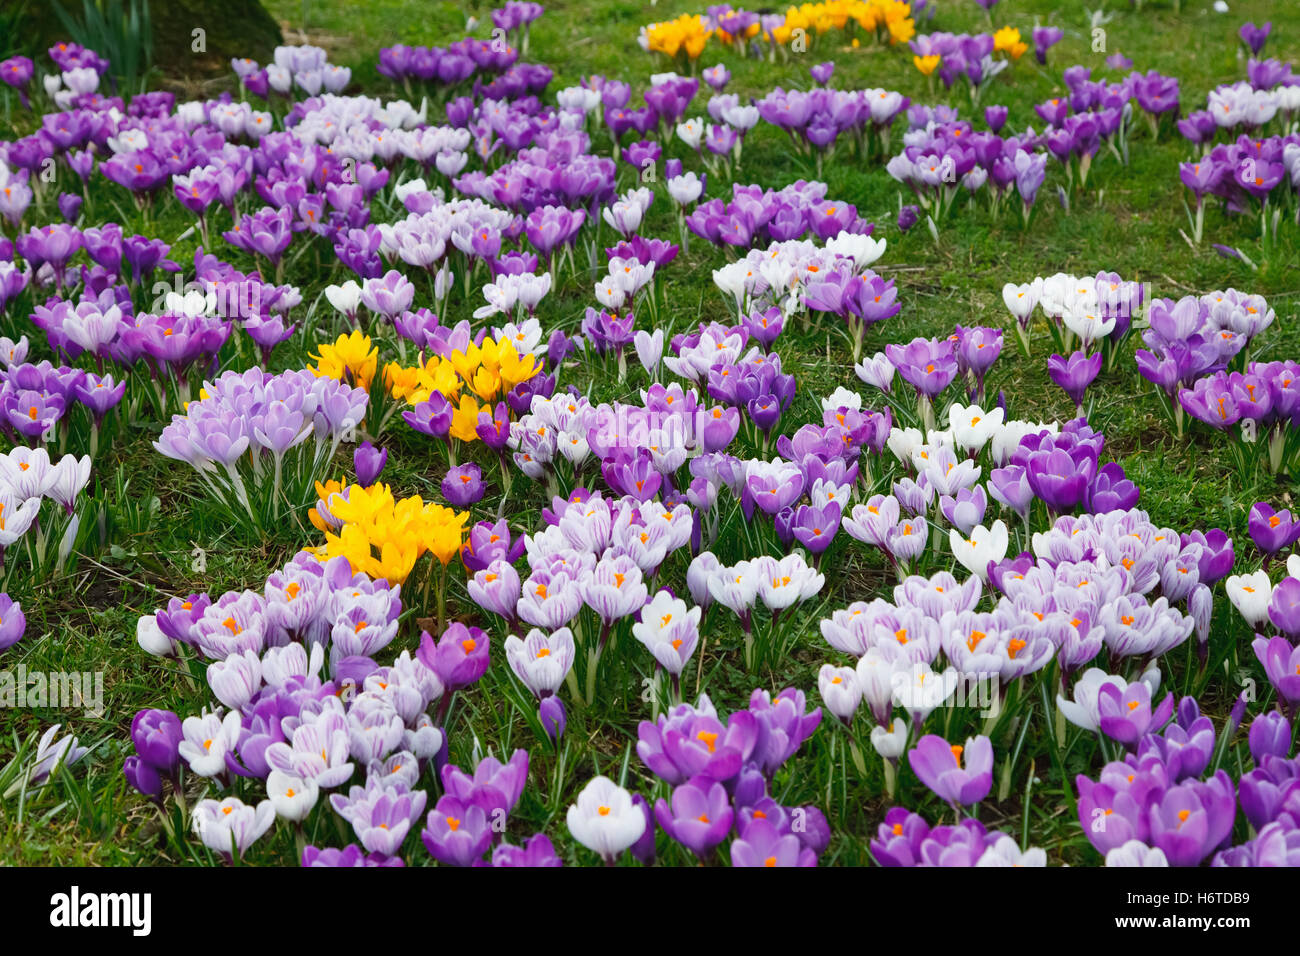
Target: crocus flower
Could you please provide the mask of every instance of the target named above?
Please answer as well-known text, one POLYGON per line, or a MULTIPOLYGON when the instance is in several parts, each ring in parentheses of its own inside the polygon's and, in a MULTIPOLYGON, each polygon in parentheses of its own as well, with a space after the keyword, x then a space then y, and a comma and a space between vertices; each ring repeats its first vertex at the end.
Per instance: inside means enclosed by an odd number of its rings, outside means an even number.
POLYGON ((481 500, 486 490, 482 477, 481 469, 477 464, 470 462, 463 465, 455 466, 448 470, 440 486, 444 499, 453 507, 464 508, 474 504, 481 500))
POLYGON ((493 829, 487 813, 479 806, 467 803, 450 795, 444 795, 428 814, 425 828, 421 833, 422 840, 431 856, 441 863, 456 866, 470 866, 486 852, 493 839, 493 829))
POLYGON ((1232 832, 1236 810, 1235 787, 1226 772, 1220 769, 1208 781, 1190 780, 1170 788, 1153 803, 1149 810, 1150 842, 1163 850, 1171 866, 1196 866, 1227 840, 1232 832))
POLYGON ((1246 22, 1241 27, 1239 31, 1240 38, 1249 48, 1252 54, 1258 56, 1266 42, 1272 27, 1272 22, 1267 22, 1261 26, 1257 26, 1252 22, 1246 22))
POLYGON ((697 777, 675 788, 672 793, 670 802, 660 797, 654 808, 655 819, 668 835, 702 859, 706 859, 730 832, 734 815, 726 789, 719 783, 707 777, 697 777))
POLYGON ((1257 635, 1252 644, 1256 657, 1263 666, 1267 677, 1276 690, 1290 713, 1295 714, 1297 705, 1300 701, 1300 646, 1294 646, 1285 638, 1280 636, 1269 639, 1257 635))
POLYGON ((199 802, 192 812, 192 828, 203 844, 224 858, 228 863, 232 861, 232 850, 242 858, 250 846, 269 829, 274 822, 276 814, 271 800, 263 800, 256 807, 248 806, 234 796, 222 800, 206 799, 199 802))
POLYGON ((1284 715, 1274 710, 1257 716, 1251 725, 1248 736, 1249 749, 1256 764, 1261 764, 1266 756, 1286 757, 1291 750, 1292 731, 1290 723, 1284 715))
POLYGON ((1251 626, 1256 627, 1268 619, 1273 587, 1268 572, 1262 569, 1250 574, 1229 576, 1225 582, 1225 590, 1231 602, 1251 626))
POLYGON ((1152 693, 1150 687, 1140 680, 1122 689, 1112 683, 1103 683, 1098 690, 1098 704, 1099 728, 1103 734, 1133 748, 1144 734, 1156 732, 1168 722, 1173 712, 1174 700, 1171 692, 1153 712, 1151 704, 1152 693))
POLYGON ((634 805, 631 794, 602 775, 593 778, 583 789, 574 804, 569 807, 566 820, 570 832, 579 843, 599 854, 606 863, 612 865, 620 855, 641 837, 647 826, 646 818, 641 810, 634 805))
POLYGON ((701 610, 698 606, 688 610, 684 601, 674 598, 670 592, 661 589, 641 611, 640 620, 632 625, 633 636, 650 650, 660 665, 675 677, 680 676, 698 641, 701 610))
POLYGON ((1040 64, 1046 65, 1048 50, 1063 38, 1063 32, 1059 27, 1043 26, 1037 26, 1032 30, 1032 35, 1036 58, 1040 64))
POLYGON ((146 709, 137 712, 131 724, 131 737, 137 756, 159 773, 174 779, 179 770, 181 757, 177 749, 183 737, 181 721, 175 713, 166 710, 146 709))
POLYGON ((794 833, 781 833, 768 820, 759 818, 752 821, 746 828, 743 836, 733 841, 730 848, 732 867, 776 867, 815 866, 817 857, 814 851, 804 846, 794 833))
POLYGON ((369 487, 377 481, 387 460, 388 452, 386 448, 376 449, 369 441, 365 441, 357 447, 354 453, 354 470, 356 474, 358 483, 363 487, 369 487))
POLYGON ((925 735, 908 754, 909 763, 920 780, 931 790, 943 799, 955 805, 967 805, 977 803, 986 797, 992 785, 993 752, 989 738, 982 736, 968 739, 964 746, 952 745, 937 735, 925 735))
POLYGON ((1077 351, 1070 355, 1068 359, 1055 354, 1050 357, 1048 363, 1049 376, 1054 383, 1064 390, 1078 408, 1082 406, 1084 393, 1100 371, 1103 354, 1096 352, 1090 358, 1085 352, 1077 351))
POLYGON ((8 649, 18 642, 25 634, 26 622, 20 603, 12 601, 7 594, 0 593, 0 653, 8 649))
POLYGON ((417 656, 420 662, 434 672, 450 692, 474 684, 487 669, 489 662, 489 637, 479 628, 468 628, 460 622, 455 622, 447 628, 436 642, 427 632, 421 632, 421 641, 417 656))
POLYGON ((1277 513, 1267 502, 1257 502, 1252 507, 1248 517, 1248 531, 1257 548, 1266 555, 1272 555, 1290 546, 1300 535, 1300 523, 1295 520, 1289 509, 1277 513))

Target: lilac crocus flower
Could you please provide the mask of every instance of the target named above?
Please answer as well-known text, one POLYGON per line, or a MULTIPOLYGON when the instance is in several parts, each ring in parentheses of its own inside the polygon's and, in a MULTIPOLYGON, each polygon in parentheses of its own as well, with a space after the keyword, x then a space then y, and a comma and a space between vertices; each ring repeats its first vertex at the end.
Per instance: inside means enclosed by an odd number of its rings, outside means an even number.
POLYGON ((450 692, 473 684, 486 672, 489 662, 489 637, 479 628, 468 628, 460 622, 455 622, 445 630, 437 642, 426 632, 422 632, 420 645, 417 655, 419 661, 435 673, 450 692))
POLYGON ((12 601, 7 594, 0 593, 0 653, 13 646, 23 637, 26 627, 26 619, 22 611, 20 603, 12 601))
POLYGON ((1270 34, 1272 26, 1271 20, 1262 26, 1257 26, 1252 22, 1247 22, 1242 25, 1239 31, 1240 38, 1249 48, 1252 54, 1258 56, 1270 34))
POLYGON ((464 804, 478 806, 492 819, 502 819, 513 810, 520 797, 528 776, 528 752, 517 748, 505 764, 491 756, 484 757, 476 767, 472 776, 451 763, 442 767, 441 777, 446 794, 461 800, 464 804))
POLYGON ((1256 502, 1252 507, 1248 517, 1248 530, 1251 538, 1260 552, 1266 555, 1272 555, 1288 547, 1300 537, 1300 522, 1296 521, 1289 509, 1277 512, 1267 502, 1256 502))
POLYGON ((904 379, 915 388, 918 394, 931 398, 936 396, 949 386, 956 377, 958 366, 953 342, 946 340, 927 339, 918 337, 905 346, 892 344, 886 346, 885 355, 904 379))
POLYGON ((463 465, 453 467, 449 469, 440 486, 444 499, 453 507, 464 508, 474 504, 481 500, 486 490, 482 477, 481 468, 476 464, 471 462, 463 465))
POLYGON ((376 449, 370 441, 364 441, 354 452, 354 470, 357 477, 357 482, 363 487, 369 487, 377 481, 387 461, 388 452, 386 448, 376 449))
POLYGON ((816 866, 817 854, 804 846, 794 833, 781 834, 767 819, 756 819, 748 825, 743 836, 733 841, 730 848, 732 867, 781 867, 816 866))
POLYGON ((1048 50, 1063 38, 1063 32, 1059 27, 1043 26, 1035 26, 1032 32, 1032 38, 1037 62, 1046 66, 1048 50))
POLYGON ((1127 478, 1121 465, 1116 462, 1108 462, 1100 468, 1085 496, 1085 505, 1088 511, 1095 514, 1102 514, 1113 511, 1127 511, 1136 507, 1139 497, 1139 490, 1136 484, 1127 478))
POLYGON ((1270 639, 1257 635, 1252 644, 1253 651, 1264 668, 1266 675, 1281 699, 1287 712, 1294 716, 1300 703, 1300 646, 1293 646, 1285 637, 1277 636, 1270 639))
POLYGON ((1256 764, 1261 764, 1266 756, 1285 757, 1290 753, 1292 735, 1291 726, 1286 717, 1277 711, 1269 711, 1255 718, 1250 727, 1248 737, 1249 749, 1256 764))
POLYGON ((502 843, 494 849, 491 860, 492 867, 527 867, 531 868, 552 867, 561 867, 563 863, 556 853, 550 839, 543 833, 537 833, 521 847, 506 843, 502 843))
POLYGON ((1084 351, 1076 351, 1066 358, 1054 353, 1049 359, 1048 365, 1049 376, 1054 383, 1064 390, 1078 408, 1082 406, 1083 397, 1087 389, 1100 371, 1102 359, 1102 352, 1096 352, 1090 358, 1084 351))
POLYGON ((486 852, 492 841, 493 831, 488 815, 480 806, 469 804, 451 795, 444 795, 429 813, 421 837, 430 855, 441 863, 456 866, 470 866, 486 852))
POLYGON ((706 859, 730 832, 734 815, 726 789, 719 783, 707 777, 696 777, 672 790, 671 802, 660 798, 654 807, 654 816, 659 825, 673 839, 702 859, 706 859))
POLYGON ((967 805, 977 803, 986 797, 992 785, 993 750, 989 738, 982 736, 968 739, 964 746, 952 745, 937 735, 925 735, 908 754, 909 764, 922 782, 932 791, 952 805, 967 805))
POLYGON ((1099 728, 1103 734, 1126 745, 1132 750, 1144 734, 1156 732, 1168 722, 1173 712, 1174 700, 1171 692, 1153 712, 1151 704, 1151 691, 1149 686, 1141 681, 1136 681, 1122 690, 1114 684, 1104 683, 1098 693, 1099 728))
POLYGON ((1164 852, 1171 866, 1197 866, 1231 837, 1236 811, 1236 796, 1232 780, 1225 771, 1219 770, 1207 781, 1191 780, 1170 788, 1152 804, 1148 812, 1151 843, 1164 852))

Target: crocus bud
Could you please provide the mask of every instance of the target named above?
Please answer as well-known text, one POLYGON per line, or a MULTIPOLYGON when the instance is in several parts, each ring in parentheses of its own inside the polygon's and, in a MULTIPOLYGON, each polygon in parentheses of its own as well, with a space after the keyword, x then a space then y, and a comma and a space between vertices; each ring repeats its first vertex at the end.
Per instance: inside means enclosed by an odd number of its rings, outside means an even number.
POLYGON ((655 825, 650 806, 641 794, 633 794, 632 801, 635 808, 644 814, 646 822, 645 828, 642 834, 630 848, 632 855, 643 864, 648 866, 653 864, 656 856, 655 839, 655 825))
POLYGON ((137 755, 130 755, 124 761, 123 772, 129 784, 138 792, 156 802, 160 802, 162 793, 162 782, 157 770, 146 763, 137 755))
POLYGON ((1255 718, 1250 727, 1248 737, 1249 748, 1256 765, 1260 764, 1266 756, 1285 757, 1289 754, 1292 734, 1291 727, 1285 716, 1278 711, 1270 711, 1255 718))
POLYGON ((386 463, 388 452, 386 448, 376 449, 368 440, 357 447, 354 453, 354 468, 358 483, 363 487, 369 487, 377 481, 386 463))
POLYGON ((552 743, 557 744, 567 725, 566 711, 562 701, 559 697, 553 695, 542 699, 539 705, 539 719, 552 743))

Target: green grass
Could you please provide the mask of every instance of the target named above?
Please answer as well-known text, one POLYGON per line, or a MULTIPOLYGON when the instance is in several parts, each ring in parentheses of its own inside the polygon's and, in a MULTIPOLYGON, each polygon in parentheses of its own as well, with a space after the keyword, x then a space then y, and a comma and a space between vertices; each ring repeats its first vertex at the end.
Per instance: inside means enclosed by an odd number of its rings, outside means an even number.
MULTIPOLYGON (((120 773, 131 717, 145 705, 195 714, 209 698, 198 665, 189 675, 145 657, 134 644, 135 621, 178 593, 254 588, 298 549, 318 541, 286 530, 261 543, 242 539, 206 510, 189 470, 158 455, 149 444, 164 423, 145 417, 129 423, 95 463, 96 487, 109 517, 103 538, 93 534, 74 574, 36 586, 15 578, 11 591, 27 610, 29 636, 2 659, 6 668, 104 671, 106 717, 37 710, 0 712, 0 767, 48 723, 61 722, 96 750, 60 782, 0 804, 0 859, 15 863, 165 864, 208 859, 194 839, 170 839, 153 809, 126 788, 120 773), (202 574, 191 567, 195 546, 208 555, 202 574)), ((1231 286, 1267 296, 1279 319, 1256 345, 1259 358, 1297 357, 1300 245, 1293 223, 1267 263, 1258 260, 1254 221, 1207 212, 1204 245, 1194 250, 1178 234, 1186 225, 1177 167, 1191 152, 1168 128, 1158 143, 1135 133, 1129 168, 1099 155, 1086 194, 1074 194, 1068 216, 1052 198, 1063 178, 1053 162, 1031 230, 972 205, 957 209, 935 243, 923 226, 901 236, 894 224, 901 189, 878 165, 832 160, 822 172, 832 197, 853 202, 890 242, 878 269, 899 284, 902 313, 868 333, 867 353, 912 337, 948 334, 956 323, 1007 326, 1001 285, 1059 271, 1087 274, 1105 269, 1150 282, 1154 295, 1175 297, 1231 286), (1210 241, 1240 246, 1262 265, 1258 273, 1213 253, 1210 241)), ((1113 2, 1105 52, 1094 53, 1086 14, 1076 6, 1036 0, 1003 0, 993 17, 1028 34, 1035 22, 1058 24, 1067 34, 1041 69, 1028 53, 985 92, 983 103, 1010 107, 1009 128, 1042 127, 1031 106, 1062 91, 1061 70, 1079 62, 1106 76, 1105 55, 1123 51, 1139 70, 1155 69, 1180 78, 1184 111, 1201 107, 1209 88, 1245 77, 1235 30, 1244 20, 1275 22, 1267 55, 1300 61, 1300 12, 1265 0, 1238 0, 1224 17, 1201 1, 1133 10, 1113 2)), ((618 654, 591 712, 572 708, 561 760, 541 742, 530 708, 500 705, 519 696, 504 665, 496 626, 493 667, 476 689, 459 696, 449 724, 452 760, 465 766, 477 751, 530 750, 534 770, 510 829, 513 841, 544 828, 568 860, 593 860, 568 837, 563 812, 590 775, 601 771, 652 797, 653 780, 633 752, 638 721, 649 716, 640 694, 644 656, 618 654)), ((1135 372, 1131 338, 1119 363, 1090 390, 1090 423, 1107 436, 1107 451, 1143 489, 1142 504, 1158 523, 1182 530, 1219 524, 1243 543, 1247 510, 1256 499, 1288 500, 1292 483, 1263 478, 1248 488, 1233 476, 1221 437, 1194 430, 1190 440, 1173 439, 1150 388, 1135 372)), ((702 685, 723 713, 743 706, 752 687, 800 687, 816 705, 816 669, 833 656, 818 634, 817 617, 852 600, 888 595, 890 584, 877 557, 843 535, 827 557, 827 588, 796 615, 796 644, 788 660, 750 675, 739 665, 739 627, 717 608, 706 619, 702 685)), ((671 68, 635 44, 640 24, 703 9, 703 2, 554 2, 533 29, 530 57, 555 69, 553 91, 597 72, 629 81, 638 94, 652 73, 671 68)), ((888 805, 861 716, 855 730, 869 770, 864 779, 844 758, 845 734, 829 718, 778 778, 774 796, 786 805, 814 803, 826 811, 835 836, 823 863, 865 864, 868 840, 888 805)), ((353 70, 356 88, 374 95, 392 90, 373 69, 381 45, 442 44, 463 35, 466 8, 455 3, 308 3, 307 37, 353 70)), ((808 83, 807 67, 834 58, 836 86, 897 88, 917 102, 939 102, 902 49, 852 49, 829 33, 807 54, 779 62, 744 60, 711 45, 699 65, 726 62, 741 97, 808 83)), ((1015 764, 1007 800, 985 802, 980 818, 1018 836, 1027 818, 1031 844, 1046 847, 1052 862, 1097 863, 1070 810, 1061 775, 1042 735, 1032 729, 1015 764), (1028 810, 1021 797, 1036 774, 1028 810)), ((781 425, 786 432, 820 417, 817 399, 841 385, 862 390, 840 333, 827 324, 788 331, 777 344, 786 368, 798 376, 800 395, 781 425)), ((1015 418, 1066 419, 1073 408, 1045 374, 1050 342, 1041 330, 1026 361, 1009 341, 989 380, 1015 418)), ((710 279, 723 256, 698 239, 660 277, 668 306, 661 320, 675 332, 728 313, 710 279)), ((299 334, 276 353, 275 368, 299 367, 317 342, 337 335, 337 323, 317 294, 340 272, 316 271, 304 257, 286 277, 303 289, 299 334)), ((398 424, 382 436, 392 451, 386 478, 400 493, 436 498, 441 470, 431 446, 398 424)), ((737 181, 775 187, 813 175, 775 130, 761 125, 749 138, 737 181)), ((1220 593, 1211 645, 1266 684, 1248 649, 1249 634, 1220 593)), ((591 295, 585 276, 557 288, 541 307, 543 327, 574 329, 591 295)), ((187 264, 197 243, 190 220, 170 203, 143 232, 175 242, 172 258, 187 264)), ((982 30, 984 15, 970 0, 946 0, 926 30, 982 30)), ((524 532, 540 525, 541 491, 517 480, 510 505, 512 527, 524 532)), ((581 369, 566 376, 600 400, 630 399, 645 380, 637 369, 622 388, 581 369)), ((251 863, 293 863, 293 834, 281 826, 256 846, 251 863)), ((120 217, 121 190, 100 180, 84 213, 86 222, 120 217)), ((1074 733, 1062 762, 1067 777, 1098 769, 1094 742, 1074 733)), ((725 561, 750 553, 749 530, 733 513, 717 550, 725 561)), ((1218 670, 1201 701, 1220 718, 1238 687, 1218 670)), ((937 820, 942 809, 904 772, 899 801, 937 820)), ((341 845, 353 838, 321 810, 307 833, 322 845, 341 845)), ((950 710, 931 719, 952 740, 977 728, 974 714, 950 710)), ((294 0, 266 4, 297 42, 303 6, 294 0)), ((645 233, 675 237, 662 194, 645 233)), ((1180 650, 1169 656, 1180 690, 1196 677, 1180 650)), ((999 771, 1017 736, 1005 727, 995 738, 999 771)), ((0 139, 31 130, 15 104, 0 139)), ((224 355, 227 367, 247 367, 247 340, 224 355)), ((451 600, 453 614, 474 615, 459 582, 451 600)), ((392 648, 415 647, 419 629, 409 621, 392 648)), ((460 320, 477 305, 455 297, 447 320, 460 320)), ((51 194, 28 222, 58 218, 51 194)), ((415 863, 429 859, 413 834, 405 855, 415 863)), ((679 555, 663 579, 680 583, 686 562, 679 555)), ((218 242, 216 252, 247 269, 246 258, 218 242)), ((971 115, 960 86, 949 100, 971 115)), ((666 152, 696 163, 677 141, 666 152)), ((730 195, 726 184, 710 183, 709 196, 730 195)), ((684 851, 670 850, 666 859, 686 863, 684 851)), ((685 690, 696 690, 693 665, 685 690)))

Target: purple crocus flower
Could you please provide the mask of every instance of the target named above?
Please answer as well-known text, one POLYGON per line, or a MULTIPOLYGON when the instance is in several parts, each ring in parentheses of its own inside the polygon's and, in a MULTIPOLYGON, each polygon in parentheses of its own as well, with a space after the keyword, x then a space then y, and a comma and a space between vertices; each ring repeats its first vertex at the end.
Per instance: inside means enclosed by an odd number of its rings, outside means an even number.
POLYGON ((783 834, 767 820, 760 818, 752 821, 747 827, 742 837, 733 841, 730 848, 732 867, 781 867, 816 866, 817 854, 803 845, 794 833, 783 834))
POLYGON ((128 783, 138 792, 161 806, 162 790, 162 780, 157 771, 136 755, 131 755, 125 758, 123 766, 123 773, 128 783))
POLYGON ((562 701, 557 695, 551 695, 541 700, 538 709, 538 718, 545 732, 552 742, 557 745, 567 725, 567 714, 562 701))
POLYGON ((1035 26, 1032 32, 1032 38, 1037 62, 1046 66, 1048 50, 1063 38, 1063 32, 1059 27, 1043 26, 1035 26))
POLYGON ((659 825, 670 837, 690 850, 701 859, 706 859, 730 832, 734 815, 726 789, 720 783, 707 777, 695 777, 673 789, 670 802, 660 797, 654 808, 654 816, 659 825))
POLYGON ((481 759, 472 776, 451 763, 442 767, 441 778, 446 794, 456 798, 465 804, 479 806, 492 820, 501 820, 513 810, 521 795, 528 776, 528 752, 517 748, 505 764, 490 755, 481 759))
POLYGON ((772 698, 765 690, 757 689, 751 694, 749 712, 755 717, 758 728, 758 738, 754 748, 753 762, 769 779, 782 764, 794 754, 820 723, 822 715, 821 707, 805 712, 805 694, 794 688, 787 688, 772 698))
POLYGON ((1230 838, 1236 813, 1236 795, 1232 780, 1225 771, 1219 770, 1207 781, 1189 781, 1171 787, 1155 800, 1148 811, 1150 842, 1162 850, 1171 866, 1195 867, 1230 838))
POLYGON ((1293 640, 1300 636, 1300 580, 1288 575, 1274 588, 1267 608, 1269 620, 1284 634, 1293 640))
POLYGON ((405 865, 400 857, 390 857, 379 854, 366 855, 362 849, 354 843, 342 848, 319 848, 309 845, 303 848, 301 862, 302 867, 400 867, 405 865))
POLYGON ((1102 733, 1132 749, 1144 734, 1156 732, 1168 722, 1173 712, 1174 700, 1171 692, 1153 712, 1151 704, 1151 692, 1149 686, 1141 681, 1135 681, 1122 691, 1115 684, 1106 683, 1101 686, 1098 696, 1099 727, 1102 733))
POLYGON ((1171 780, 1176 782, 1191 777, 1201 777, 1213 756, 1216 737, 1212 721, 1201 714, 1194 698, 1188 697, 1179 702, 1177 721, 1169 724, 1162 735, 1149 734, 1142 738, 1138 751, 1139 760, 1148 753, 1157 755, 1165 765, 1171 780))
POLYGON ((882 823, 878 826, 876 837, 870 841, 870 851, 873 858, 882 866, 895 867, 911 867, 919 864, 921 847, 930 832, 930 826, 920 815, 900 807, 893 807, 886 814, 882 823))
POLYGON ((918 394, 932 399, 949 386, 956 377, 958 366, 953 341, 928 339, 918 337, 906 345, 888 344, 885 350, 886 356, 904 379, 915 388, 918 394))
POLYGON ((1293 716, 1300 701, 1300 646, 1293 646, 1285 637, 1277 636, 1270 639, 1257 635, 1251 646, 1257 658, 1263 666, 1267 677, 1282 699, 1286 711, 1293 716))
POLYGON ((1240 38, 1249 48, 1254 55, 1258 56, 1270 34, 1272 26, 1271 20, 1262 26, 1257 26, 1252 22, 1247 22, 1242 25, 1239 31, 1240 38))
POLYGON ((509 411, 505 402, 499 402, 494 409, 484 408, 480 411, 475 435, 488 447, 499 452, 504 449, 509 440, 510 434, 510 426, 509 411))
POLYGON ((377 449, 370 441, 364 441, 354 452, 354 469, 358 484, 364 488, 373 485, 378 479, 386 463, 388 456, 387 448, 377 449))
POLYGON ((562 862, 555 852, 552 842, 544 833, 537 833, 526 842, 522 848, 504 842, 494 849, 491 860, 492 867, 525 867, 534 868, 563 866, 562 862))
POLYGON ((1248 743, 1252 757, 1257 765, 1261 764, 1266 756, 1287 757, 1290 751, 1292 738, 1292 728, 1286 716, 1276 711, 1270 711, 1256 717, 1251 724, 1248 735, 1248 743))
POLYGON ((449 469, 440 486, 444 499, 453 507, 464 508, 474 504, 481 500, 486 490, 482 477, 481 468, 476 464, 471 462, 463 465, 453 467, 449 469))
POLYGON ((814 81, 823 86, 828 86, 835 69, 835 63, 832 61, 827 61, 816 65, 810 68, 810 73, 814 81))
POLYGON ((421 837, 430 855, 442 863, 455 866, 470 866, 486 852, 493 838, 492 826, 487 813, 479 806, 467 803, 450 795, 444 795, 429 813, 421 837))
POLYGON ((842 514, 841 505, 835 501, 829 501, 824 506, 802 505, 794 510, 789 528, 793 538, 815 555, 823 553, 830 545, 839 527, 842 514))
POLYGON ((412 410, 402 412, 403 420, 414 430, 436 438, 447 438, 453 420, 455 409, 441 392, 431 392, 429 399, 414 406, 412 410))
POLYGON ((6 593, 0 593, 0 653, 15 645, 24 635, 26 627, 26 619, 19 602, 14 602, 6 593))
POLYGON ((446 629, 437 642, 426 632, 422 632, 420 646, 417 652, 418 660, 437 675, 450 692, 473 684, 486 672, 489 662, 489 637, 479 628, 468 628, 460 622, 455 622, 446 629))
POLYGON ((1139 490, 1136 484, 1127 478, 1121 465, 1116 462, 1108 462, 1100 468, 1089 488, 1085 497, 1085 506, 1092 514, 1102 514, 1113 511, 1127 511, 1136 507, 1139 497, 1139 490))
POLYGON ((483 570, 494 561, 502 559, 513 565, 525 551, 525 540, 522 535, 512 540, 507 521, 503 518, 495 522, 481 521, 471 528, 469 538, 461 551, 461 559, 468 569, 472 571, 483 570))
POLYGON ((733 778, 753 755, 759 732, 758 723, 750 711, 738 711, 731 714, 725 727, 712 711, 698 710, 688 705, 679 705, 668 714, 660 716, 657 723, 642 721, 638 728, 637 755, 656 775, 673 785, 678 785, 697 775, 703 775, 725 782, 733 778))
POLYGON ((1215 528, 1207 532, 1196 530, 1180 536, 1180 546, 1185 549, 1189 544, 1198 544, 1201 548, 1198 564, 1198 579, 1201 584, 1214 585, 1231 571, 1235 558, 1232 539, 1221 529, 1215 528))
POLYGON ((1068 359, 1056 354, 1051 355, 1048 362, 1049 376, 1054 383, 1064 390, 1078 408, 1082 406, 1083 397, 1087 389, 1100 371, 1103 356, 1100 351, 1089 357, 1086 352, 1076 351, 1070 355, 1068 359))
POLYGON ((1267 502, 1257 502, 1252 507, 1248 517, 1248 530, 1251 538, 1261 553, 1270 556, 1290 546, 1300 535, 1300 522, 1296 521, 1289 510, 1277 512, 1267 502))
POLYGON ((989 738, 981 735, 967 740, 964 746, 952 745, 938 735, 925 735, 908 754, 909 764, 923 784, 952 805, 968 805, 977 803, 986 797, 992 785, 993 750, 989 738))
POLYGON ((171 711, 155 709, 145 709, 137 712, 132 722, 130 734, 136 753, 143 762, 160 774, 175 779, 180 767, 179 744, 183 738, 182 725, 178 716, 171 711))
POLYGON ((1081 503, 1096 474, 1097 466, 1096 458, 1085 454, 1075 457, 1060 448, 1041 450, 1029 453, 1026 463, 1026 477, 1033 492, 1055 512, 1060 513, 1072 510, 1081 503))

